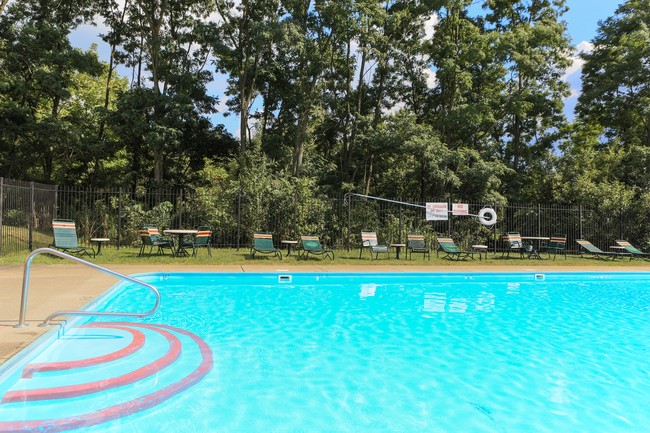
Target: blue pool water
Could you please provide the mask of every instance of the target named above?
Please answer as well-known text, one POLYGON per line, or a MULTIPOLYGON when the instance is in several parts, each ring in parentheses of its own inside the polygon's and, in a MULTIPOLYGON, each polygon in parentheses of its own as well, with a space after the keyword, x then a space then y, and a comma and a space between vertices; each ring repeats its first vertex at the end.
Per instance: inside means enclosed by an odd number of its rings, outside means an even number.
MULTIPOLYGON (((91 432, 494 432, 506 433, 577 432, 641 432, 650 429, 650 363, 649 350, 650 273, 453 274, 304 274, 293 274, 290 281, 278 281, 278 274, 147 274, 140 278, 155 285, 163 295, 160 311, 135 325, 96 322, 72 324, 62 337, 22 358, 29 368, 54 362, 74 362, 123 351, 112 361, 65 371, 36 371, 32 377, 19 378, 20 367, 3 373, 0 384, 0 431, 9 431, 6 422, 77 417, 116 404, 128 414, 76 431, 91 432), (66 385, 75 389, 108 377, 124 377, 158 359, 167 359, 170 366, 158 369, 139 381, 84 395, 21 402, 23 392, 66 385), (129 411, 132 398, 141 401, 188 378, 195 378, 194 383, 144 409, 129 411), (194 373, 210 363, 203 376, 194 373)), ((149 292, 120 284, 100 305, 102 311, 144 310, 152 303, 149 292)))

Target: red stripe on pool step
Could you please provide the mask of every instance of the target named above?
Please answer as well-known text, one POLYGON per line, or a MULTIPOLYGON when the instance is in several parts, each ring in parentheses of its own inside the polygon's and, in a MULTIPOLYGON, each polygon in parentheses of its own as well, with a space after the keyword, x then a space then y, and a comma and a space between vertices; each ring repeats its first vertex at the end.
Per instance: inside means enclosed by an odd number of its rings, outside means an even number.
POLYGON ((33 432, 46 433, 60 432, 71 429, 92 426, 130 415, 147 409, 159 404, 199 382, 212 368, 213 362, 212 351, 204 341, 195 335, 183 330, 164 325, 149 325, 132 323, 128 326, 138 326, 150 329, 165 328, 192 338, 199 348, 203 359, 200 365, 190 374, 177 382, 151 394, 143 396, 135 400, 95 411, 91 413, 76 416, 57 419, 10 422, 0 421, 0 432, 15 433, 20 432, 29 433, 33 432))
MULTIPOLYGON (((79 360, 62 362, 40 363, 29 364, 22 370, 22 378, 31 378, 34 373, 68 370, 98 365, 126 357, 138 351, 143 347, 145 340, 144 334, 138 330, 125 327, 114 326, 110 328, 123 330, 132 334, 132 341, 124 348, 108 354, 96 357, 79 360)), ((101 327, 94 324, 81 326, 91 328, 96 328, 101 327)))
MULTIPOLYGON (((163 335, 168 340, 170 347, 168 351, 160 358, 153 362, 125 375, 120 376, 87 383, 59 387, 12 391, 8 391, 2 399, 2 403, 8 403, 76 397, 126 385, 136 382, 152 375, 169 366, 179 358, 182 350, 180 340, 172 334, 162 329, 152 328, 157 332, 163 335)), ((109 326, 115 329, 116 326, 109 326)))

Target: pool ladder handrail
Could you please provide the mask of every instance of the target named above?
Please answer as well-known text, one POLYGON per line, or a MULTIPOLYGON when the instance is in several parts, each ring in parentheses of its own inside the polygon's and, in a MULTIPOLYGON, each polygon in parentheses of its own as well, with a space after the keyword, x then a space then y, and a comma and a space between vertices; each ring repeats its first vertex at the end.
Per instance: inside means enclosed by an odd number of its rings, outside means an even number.
POLYGON ((76 262, 94 269, 99 270, 110 275, 150 289, 155 293, 156 299, 155 304, 152 309, 144 313, 110 312, 97 312, 77 310, 69 311, 56 311, 45 318, 38 326, 47 326, 53 318, 60 316, 109 316, 132 317, 140 318, 150 316, 156 312, 160 303, 160 293, 154 286, 126 275, 111 270, 84 260, 51 248, 40 248, 35 250, 27 256, 24 267, 21 304, 19 322, 13 327, 20 328, 29 326, 25 322, 29 280, 32 260, 37 256, 44 253, 53 255, 76 262))

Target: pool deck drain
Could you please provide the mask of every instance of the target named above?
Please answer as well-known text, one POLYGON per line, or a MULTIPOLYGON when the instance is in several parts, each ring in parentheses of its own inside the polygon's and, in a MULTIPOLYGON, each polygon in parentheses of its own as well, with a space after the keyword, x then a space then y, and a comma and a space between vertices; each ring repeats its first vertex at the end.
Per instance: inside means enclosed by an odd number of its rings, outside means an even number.
MULTIPOLYGON (((77 309, 85 305, 118 282, 117 278, 74 264, 59 264, 51 265, 37 264, 32 266, 28 300, 27 321, 30 326, 25 328, 14 328, 19 316, 23 271, 23 265, 0 265, 0 364, 5 362, 49 329, 36 326, 53 311, 77 309)), ((127 275, 151 272, 280 272, 288 274, 302 272, 441 272, 456 273, 479 272, 581 272, 588 271, 617 272, 641 272, 648 271, 649 267, 629 266, 619 266, 615 268, 604 266, 541 266, 529 269, 521 266, 474 266, 470 264, 456 267, 425 265, 421 266, 377 265, 342 265, 323 263, 294 265, 284 264, 208 265, 193 266, 183 265, 166 266, 154 265, 107 265, 110 269, 127 275)))

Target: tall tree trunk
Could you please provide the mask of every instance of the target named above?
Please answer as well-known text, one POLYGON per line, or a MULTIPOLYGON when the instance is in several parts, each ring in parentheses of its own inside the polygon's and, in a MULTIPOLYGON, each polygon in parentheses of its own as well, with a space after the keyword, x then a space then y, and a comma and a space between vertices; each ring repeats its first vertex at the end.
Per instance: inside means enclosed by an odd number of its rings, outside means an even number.
MULTIPOLYGON (((104 104, 103 104, 105 112, 108 110, 110 99, 110 92, 113 72, 115 67, 114 66, 115 55, 117 43, 116 41, 112 41, 111 48, 109 60, 109 66, 107 76, 105 91, 104 104)), ((102 140, 104 136, 105 127, 106 121, 106 117, 102 116, 98 130, 98 141, 102 140)), ((120 24, 123 25, 125 19, 127 8, 129 3, 128 0, 125 2, 120 21, 120 24)))
POLYGON ((304 101, 305 106, 300 110, 294 142, 294 146, 292 166, 292 175, 298 178, 301 174, 303 166, 303 162, 305 147, 305 142, 307 138, 307 128, 309 123, 309 119, 311 111, 311 106, 309 101, 304 101))
POLYGON ((366 178, 364 194, 369 196, 370 192, 371 184, 373 173, 374 154, 371 154, 369 160, 369 164, 366 178))
POLYGON ((9 0, 1 0, 0 3, 0 15, 2 14, 5 8, 8 3, 9 0))
POLYGON ((240 131, 240 152, 246 152, 248 148, 248 111, 249 101, 245 94, 245 90, 240 92, 240 123, 239 127, 240 131))

